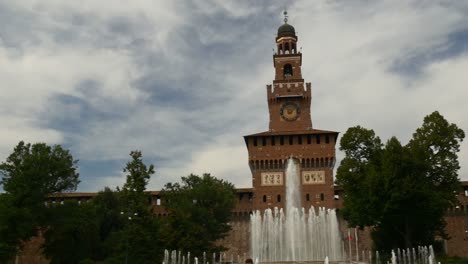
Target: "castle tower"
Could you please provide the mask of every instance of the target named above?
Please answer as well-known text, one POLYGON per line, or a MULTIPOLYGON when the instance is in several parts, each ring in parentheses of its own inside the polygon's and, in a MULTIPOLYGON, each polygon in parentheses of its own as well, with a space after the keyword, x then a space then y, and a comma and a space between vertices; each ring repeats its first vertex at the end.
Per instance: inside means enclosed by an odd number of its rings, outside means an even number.
POLYGON ((295 158, 300 164, 301 201, 303 207, 318 206, 330 208, 334 206, 333 168, 335 163, 335 148, 338 132, 313 129, 312 124, 310 107, 311 105, 312 91, 310 83, 304 83, 301 70, 302 60, 302 54, 297 49, 298 38, 293 26, 287 23, 287 17, 285 17, 285 23, 278 28, 276 43, 277 50, 273 56, 273 64, 275 71, 275 78, 272 85, 267 85, 267 97, 269 112, 269 131, 244 136, 249 155, 249 164, 252 174, 253 196, 253 208, 261 210, 277 207, 284 208, 285 202, 286 165, 289 157, 295 158))

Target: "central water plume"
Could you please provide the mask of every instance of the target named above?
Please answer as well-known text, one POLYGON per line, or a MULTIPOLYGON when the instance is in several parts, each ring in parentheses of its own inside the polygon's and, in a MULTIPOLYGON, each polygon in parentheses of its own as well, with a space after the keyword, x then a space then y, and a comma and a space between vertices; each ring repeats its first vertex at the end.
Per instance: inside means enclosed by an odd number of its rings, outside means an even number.
POLYGON ((332 261, 336 261, 343 260, 343 249, 336 214, 334 210, 319 208, 317 213, 312 206, 306 214, 305 209, 301 207, 300 201, 301 196, 300 189, 300 171, 299 164, 291 158, 288 161, 286 171, 286 213, 281 209, 276 208, 264 210, 263 217, 260 211, 255 211, 251 216, 251 240, 252 256, 260 261, 311 261, 315 260, 322 261, 327 257, 332 261))

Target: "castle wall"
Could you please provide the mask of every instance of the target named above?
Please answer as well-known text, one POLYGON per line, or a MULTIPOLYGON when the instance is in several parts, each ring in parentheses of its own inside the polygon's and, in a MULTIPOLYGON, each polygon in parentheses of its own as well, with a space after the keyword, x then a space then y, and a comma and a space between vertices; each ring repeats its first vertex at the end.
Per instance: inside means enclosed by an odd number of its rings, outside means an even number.
POLYGON ((232 229, 227 236, 222 240, 218 243, 229 249, 224 253, 228 261, 231 259, 236 260, 239 258, 244 259, 250 257, 250 213, 239 213, 234 215, 232 221, 229 223, 232 229))

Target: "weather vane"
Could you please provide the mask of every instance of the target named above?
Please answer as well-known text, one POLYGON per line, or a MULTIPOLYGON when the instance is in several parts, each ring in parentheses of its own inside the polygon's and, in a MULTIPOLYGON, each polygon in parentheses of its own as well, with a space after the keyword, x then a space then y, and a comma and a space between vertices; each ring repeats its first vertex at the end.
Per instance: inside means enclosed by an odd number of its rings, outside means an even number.
POLYGON ((287 23, 288 19, 288 13, 286 10, 283 12, 284 16, 284 22, 287 23))

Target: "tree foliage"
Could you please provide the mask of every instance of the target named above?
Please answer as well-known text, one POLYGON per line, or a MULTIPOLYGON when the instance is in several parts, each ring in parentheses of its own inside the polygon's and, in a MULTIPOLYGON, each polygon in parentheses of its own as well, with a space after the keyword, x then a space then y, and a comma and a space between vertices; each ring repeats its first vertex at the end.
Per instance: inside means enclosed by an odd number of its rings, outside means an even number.
POLYGON ((107 187, 89 202, 78 206, 76 203, 70 203, 54 208, 52 213, 56 215, 45 235, 46 242, 44 249, 52 263, 133 263, 154 263, 162 258, 162 247, 160 242, 159 227, 159 222, 151 213, 151 205, 149 201, 149 194, 145 192, 147 184, 155 170, 153 165, 147 166, 143 163, 141 151, 133 151, 130 153, 131 159, 123 170, 127 173, 127 179, 121 190, 118 188, 114 191, 107 187))
POLYGON ((152 208, 150 202, 151 196, 145 192, 148 183, 151 177, 155 172, 152 163, 148 166, 144 164, 141 151, 135 150, 130 153, 131 159, 127 164, 123 171, 127 173, 127 179, 122 189, 121 195, 123 207, 121 212, 125 224, 122 235, 125 240, 125 258, 132 263, 152 263, 157 259, 161 259, 162 255, 161 241, 159 235, 159 222, 152 214, 152 208))
POLYGON ((51 264, 58 263, 78 263, 82 260, 96 256, 99 248, 99 226, 95 208, 89 203, 79 204, 74 200, 66 200, 63 205, 58 205, 50 209, 51 219, 44 235, 45 241, 43 246, 45 255, 51 260, 51 264))
POLYGON ((235 205, 235 190, 232 184, 223 180, 217 179, 209 174, 203 174, 202 177, 192 174, 187 177, 182 177, 182 183, 168 183, 162 191, 162 195, 166 201, 165 206, 170 215, 165 219, 164 236, 168 248, 182 250, 186 252, 190 252, 195 256, 200 256, 204 252, 218 252, 224 249, 215 244, 216 241, 225 237, 230 229, 229 222, 231 215, 231 211, 235 205))
POLYGON ((75 190, 79 182, 79 175, 76 171, 76 163, 69 151, 64 149, 59 144, 52 147, 44 143, 26 144, 22 141, 14 148, 13 153, 8 156, 5 162, 0 163, 0 174, 2 177, 1 184, 3 184, 3 189, 14 196, 18 206, 43 203, 45 197, 52 193, 71 191, 75 190))
POLYGON ((43 251, 52 263, 153 263, 162 260, 163 249, 168 248, 190 251, 194 254, 217 252, 224 249, 215 245, 216 240, 223 238, 230 229, 228 222, 235 203, 235 192, 232 184, 205 174, 201 177, 194 175, 182 178, 182 184, 167 183, 162 195, 167 201, 166 207, 170 215, 162 220, 157 218, 152 214, 151 196, 146 190, 147 185, 155 171, 153 165, 146 166, 140 151, 131 151, 130 158, 123 170, 126 174, 126 182, 122 187, 115 190, 105 188, 89 201, 80 203, 70 200, 47 207, 45 203, 51 193, 75 190, 79 181, 76 164, 69 152, 58 146, 50 147, 42 143, 32 145, 20 142, 8 159, 0 165, 2 180, 6 193, 0 195, 0 262, 5 263, 12 259, 22 243, 38 233, 41 229, 45 239, 43 251))
POLYGON ((146 166, 142 159, 142 155, 141 151, 136 150, 129 153, 132 158, 132 160, 127 163, 125 169, 124 167, 124 172, 128 173, 126 177, 126 182, 123 187, 123 190, 136 191, 134 192, 143 193, 146 189, 146 187, 151 177, 155 173, 153 164, 146 166))
POLYGON ((130 152, 131 160, 127 162, 126 167, 122 170, 127 173, 126 177, 126 181, 122 189, 122 193, 124 201, 127 207, 126 211, 131 211, 140 215, 144 214, 147 215, 150 213, 149 209, 148 202, 150 198, 149 194, 145 193, 146 187, 151 177, 155 173, 153 164, 146 166, 142 159, 142 155, 141 151, 136 150, 130 152))
POLYGON ((59 145, 49 146, 45 143, 27 144, 21 140, 4 162, 0 163, 0 171, 1 179, 0 183, 6 193, 0 196, 0 205, 2 208, 0 215, 0 237, 2 238, 0 244, 0 262, 8 259, 15 255, 20 246, 23 241, 27 240, 36 234, 38 229, 46 224, 47 220, 46 208, 44 204, 48 195, 54 193, 75 190, 79 182, 79 175, 76 170, 76 163, 69 151, 64 149, 59 145))
POLYGON ((409 143, 404 146, 394 136, 383 145, 373 130, 369 130, 359 126, 350 128, 344 135, 340 143, 340 150, 344 151, 346 156, 342 161, 337 172, 337 183, 343 187, 345 191, 343 214, 351 226, 373 226, 373 242, 377 248, 406 247, 411 247, 418 244, 429 244, 433 242, 435 234, 446 238, 444 230, 445 223, 443 218, 445 211, 456 203, 456 198, 454 194, 459 188, 459 181, 457 173, 459 166, 457 154, 461 143, 464 138, 464 132, 455 125, 448 122, 436 111, 424 118, 423 125, 417 129, 409 143))

